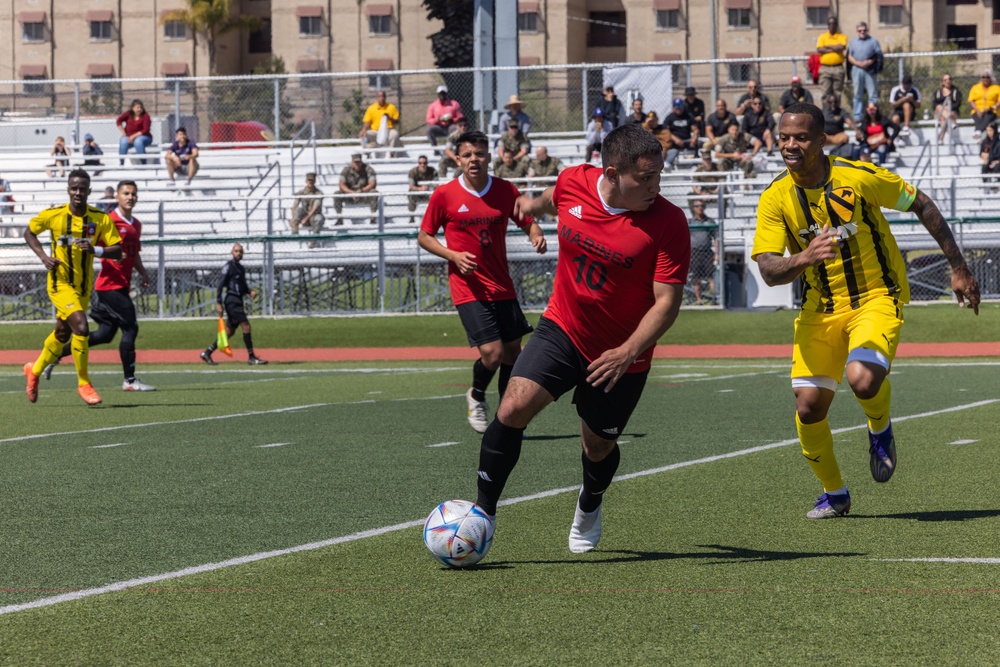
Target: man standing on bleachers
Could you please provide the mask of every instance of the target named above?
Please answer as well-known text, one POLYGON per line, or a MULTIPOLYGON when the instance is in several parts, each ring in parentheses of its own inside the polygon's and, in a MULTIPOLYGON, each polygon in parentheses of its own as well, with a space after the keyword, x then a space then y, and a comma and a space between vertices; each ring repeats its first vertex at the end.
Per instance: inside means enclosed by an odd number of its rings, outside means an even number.
MULTIPOLYGON (((317 177, 315 173, 310 172, 305 175, 305 187, 299 191, 295 193, 296 198, 292 207, 289 224, 293 235, 298 235, 300 227, 309 227, 313 234, 319 234, 323 226, 325 219, 322 213, 322 191, 315 186, 317 177)), ((315 248, 316 242, 312 241, 309 248, 315 248)))
POLYGON ((410 224, 415 222, 415 217, 413 214, 416 210, 418 201, 425 201, 429 198, 431 189, 431 182, 437 180, 438 175, 436 170, 432 167, 429 167, 427 156, 422 155, 418 157, 418 165, 412 168, 408 173, 408 190, 412 193, 418 193, 408 195, 408 209, 411 214, 409 220, 410 224))
POLYGON ((821 34, 817 40, 817 51, 820 57, 820 66, 819 83, 824 99, 832 94, 838 96, 838 104, 843 91, 845 77, 844 66, 848 41, 846 35, 840 33, 837 16, 829 16, 827 20, 828 32, 821 34))
POLYGON ((853 114, 856 121, 863 120, 866 103, 878 103, 877 77, 882 68, 883 62, 883 55, 879 42, 868 33, 868 25, 864 22, 859 22, 856 27, 858 36, 850 40, 847 51, 849 62, 851 66, 851 77, 854 90, 853 107, 853 114), (863 98, 867 94, 867 102, 863 98))
POLYGON ((367 203, 372 214, 370 224, 376 224, 377 220, 375 216, 378 206, 378 197, 374 195, 377 183, 375 171, 371 166, 364 163, 362 153, 353 153, 352 162, 343 169, 340 178, 339 185, 340 193, 344 195, 354 195, 349 197, 335 197, 334 202, 337 219, 335 225, 343 225, 342 212, 345 201, 351 204, 367 203))

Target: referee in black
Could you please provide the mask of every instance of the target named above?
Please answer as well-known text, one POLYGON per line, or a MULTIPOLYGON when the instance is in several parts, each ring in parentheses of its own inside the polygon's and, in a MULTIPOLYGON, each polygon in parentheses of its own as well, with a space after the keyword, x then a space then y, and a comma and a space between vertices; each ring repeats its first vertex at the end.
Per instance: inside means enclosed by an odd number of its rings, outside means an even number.
MULTIPOLYGON (((241 243, 235 243, 231 252, 233 258, 225 264, 218 282, 216 309, 220 317, 227 315, 226 334, 231 337, 235 332, 237 325, 242 329, 245 346, 248 352, 248 365, 263 365, 269 363, 255 355, 251 334, 251 326, 244 310, 243 297, 248 294, 253 300, 257 295, 257 291, 249 288, 246 281, 245 269, 241 264, 244 252, 241 243)), ((217 342, 213 341, 200 355, 201 359, 209 365, 217 365, 211 355, 217 348, 217 342)))

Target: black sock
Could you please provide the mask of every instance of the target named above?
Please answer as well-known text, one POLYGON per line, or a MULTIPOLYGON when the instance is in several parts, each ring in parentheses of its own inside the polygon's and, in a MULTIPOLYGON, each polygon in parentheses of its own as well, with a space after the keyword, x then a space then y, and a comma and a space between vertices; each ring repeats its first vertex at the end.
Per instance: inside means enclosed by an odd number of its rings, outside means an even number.
POLYGON ((473 367, 472 397, 478 401, 485 401, 485 392, 497 370, 490 370, 483 364, 481 359, 477 359, 473 367))
POLYGON ((134 345, 127 342, 124 338, 120 341, 119 350, 123 371, 124 377, 127 381, 131 382, 135 380, 135 364, 136 354, 134 345))
POLYGON ((243 340, 249 356, 251 358, 255 356, 253 347, 252 338, 250 333, 243 333, 243 340))
POLYGON ((610 485, 620 462, 620 451, 617 443, 608 456, 598 462, 591 461, 583 453, 582 458, 584 475, 583 488, 579 497, 580 509, 585 512, 592 512, 598 509, 602 503, 603 494, 610 485))
POLYGON ((477 483, 478 489, 477 504, 490 515, 495 515, 497 505, 507 480, 518 460, 520 455, 524 429, 513 428, 503 425, 496 417, 489 426, 482 439, 477 483))
POLYGON ((504 395, 512 373, 513 365, 501 364, 499 368, 498 389, 500 400, 502 401, 504 395))
POLYGON ((217 348, 217 342, 213 342, 206 348, 205 353, 209 355, 211 355, 217 348))

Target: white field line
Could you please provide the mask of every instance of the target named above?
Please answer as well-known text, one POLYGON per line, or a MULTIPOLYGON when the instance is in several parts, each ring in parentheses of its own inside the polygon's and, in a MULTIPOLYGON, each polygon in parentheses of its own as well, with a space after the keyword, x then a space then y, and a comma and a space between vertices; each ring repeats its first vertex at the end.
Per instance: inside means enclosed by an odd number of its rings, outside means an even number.
MULTIPOLYGON (((434 373, 467 370, 467 367, 439 367, 427 368, 405 367, 396 368, 388 367, 337 368, 327 369, 254 369, 220 368, 212 369, 202 368, 186 370, 168 369, 162 370, 147 366, 144 375, 202 375, 241 374, 258 376, 279 374, 288 375, 292 374, 297 375, 312 374, 316 375, 333 374, 413 374, 434 373)), ((90 371, 90 375, 105 376, 121 376, 121 370, 90 371)), ((23 379, 23 373, 19 372, 0 373, 0 379, 15 378, 23 379)), ((70 375, 74 373, 72 364, 65 364, 65 374, 70 375)), ((57 370, 55 375, 62 374, 57 370)))
POLYGON ((743 378, 764 375, 774 375, 780 373, 780 371, 761 371, 759 372, 752 372, 719 376, 699 377, 694 377, 664 376, 656 376, 649 379, 660 379, 671 380, 677 383, 697 382, 743 378))
POLYGON ((272 448, 286 446, 292 443, 283 442, 285 443, 275 443, 260 445, 256 446, 256 448, 272 448))
POLYGON ((87 447, 93 449, 101 449, 118 447, 127 445, 127 443, 115 443, 113 444, 99 445, 95 446, 87 447))
POLYGON ((438 448, 456 445, 461 444, 460 442, 456 441, 450 441, 444 442, 434 444, 426 445, 427 448, 438 448))
MULTIPOLYGON (((423 525, 425 518, 359 532, 339 537, 277 550, 268 551, 182 569, 170 572, 127 580, 106 585, 38 599, 25 603, 9 605, 0 608, 0 615, 8 614, 67 602, 196 574, 204 573, 281 556, 324 548, 399 531, 423 525)), ((798 443, 796 438, 766 445, 622 475, 614 477, 616 481, 628 480, 704 463, 737 457, 798 443)), ((1000 399, 991 399, 963 405, 894 418, 898 422, 963 411, 999 402, 1000 399)), ((498 506, 506 506, 567 493, 579 491, 579 484, 500 501, 498 506)), ((837 433, 867 428, 867 424, 833 430, 837 433)))
POLYGON ((964 445, 973 444, 979 441, 975 439, 961 439, 947 444, 954 445, 964 445))

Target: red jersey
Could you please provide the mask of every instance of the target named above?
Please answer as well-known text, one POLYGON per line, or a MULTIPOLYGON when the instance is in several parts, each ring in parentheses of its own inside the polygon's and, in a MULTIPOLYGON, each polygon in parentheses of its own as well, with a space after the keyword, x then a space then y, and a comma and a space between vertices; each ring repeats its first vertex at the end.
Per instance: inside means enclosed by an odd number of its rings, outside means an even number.
POLYGON ((129 289, 131 285, 131 278, 136 261, 136 257, 141 250, 140 238, 142 225, 137 219, 133 218, 130 224, 123 219, 119 211, 115 209, 109 215, 121 238, 122 254, 122 260, 101 259, 101 269, 95 284, 94 290, 110 290, 129 289))
MULTIPOLYGON (((553 292, 544 316, 558 324, 588 361, 593 361, 606 351, 621 345, 634 333, 643 317, 654 304, 653 282, 680 284, 686 283, 690 259, 690 236, 685 216, 681 210, 659 195, 647 211, 637 212, 607 207, 598 191, 598 181, 603 178, 602 169, 587 164, 565 169, 558 178, 552 198, 558 210, 559 249, 553 292)), ((638 356, 628 372, 646 371, 651 365, 652 346, 638 356)))
MULTIPOLYGON (((452 261, 448 263, 450 291, 455 305, 476 301, 495 301, 517 299, 507 262, 506 237, 508 222, 511 218, 515 201, 520 193, 514 185, 502 179, 490 176, 483 191, 477 193, 468 188, 461 176, 435 189, 431 195, 421 226, 424 232, 433 236, 443 227, 446 247, 453 251, 468 252, 474 255, 478 268, 468 275, 462 275, 452 261)), ((531 219, 519 224, 523 229, 531 224, 531 219)))

